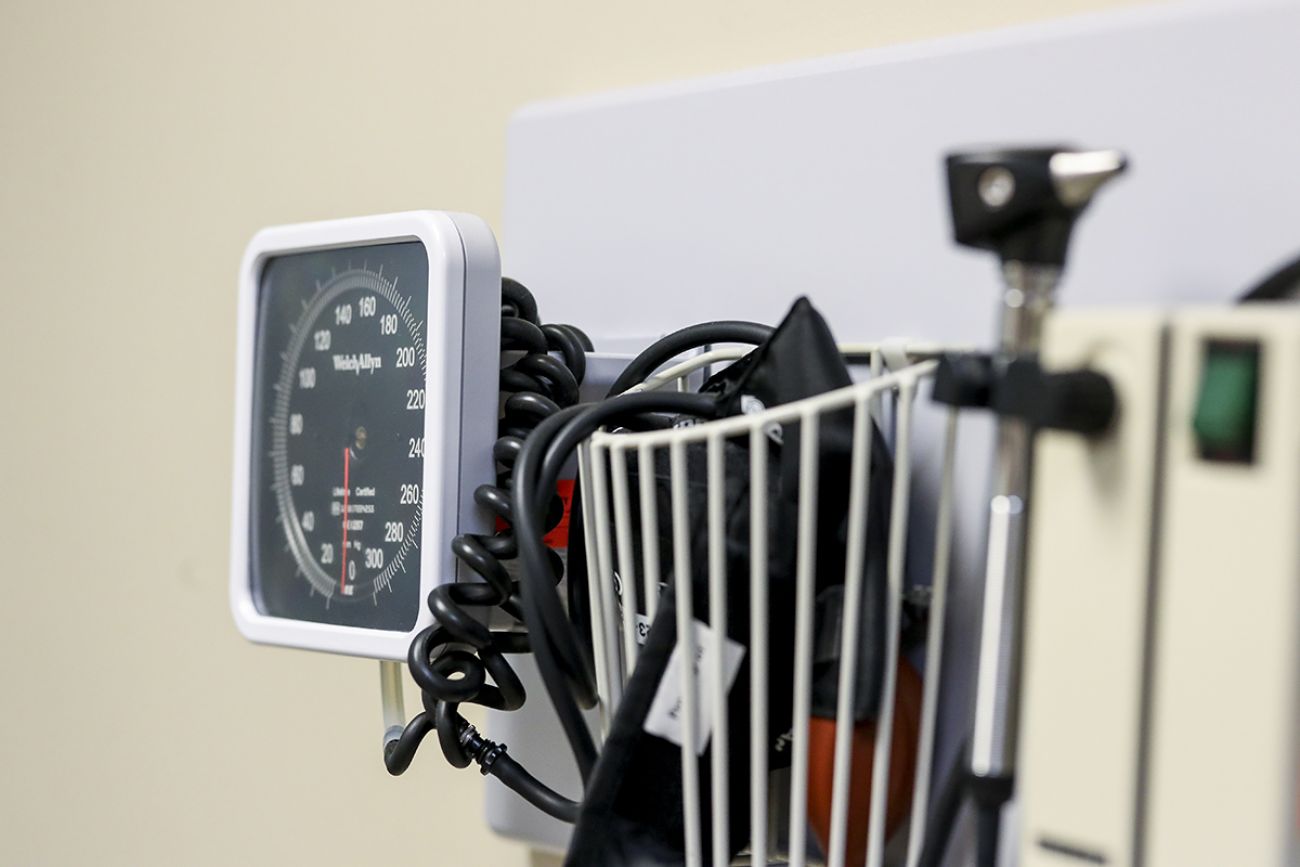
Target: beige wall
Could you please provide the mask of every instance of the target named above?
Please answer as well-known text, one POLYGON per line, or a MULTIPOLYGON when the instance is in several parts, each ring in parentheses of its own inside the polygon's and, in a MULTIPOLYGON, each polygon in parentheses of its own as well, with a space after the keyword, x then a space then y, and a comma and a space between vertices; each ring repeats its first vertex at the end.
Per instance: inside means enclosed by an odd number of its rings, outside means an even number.
POLYGON ((5 367, 0 420, 0 864, 525 864, 526 851, 489 835, 480 818, 481 777, 445 767, 430 748, 403 779, 389 779, 381 767, 375 664, 250 646, 238 638, 227 614, 226 585, 235 270, 243 243, 262 224, 422 207, 472 210, 496 222, 501 209, 504 130, 510 111, 531 100, 704 74, 1118 4, 1124 0, 935 0, 931 2, 579 2, 166 2, 0 2, 0 329, 5 367))

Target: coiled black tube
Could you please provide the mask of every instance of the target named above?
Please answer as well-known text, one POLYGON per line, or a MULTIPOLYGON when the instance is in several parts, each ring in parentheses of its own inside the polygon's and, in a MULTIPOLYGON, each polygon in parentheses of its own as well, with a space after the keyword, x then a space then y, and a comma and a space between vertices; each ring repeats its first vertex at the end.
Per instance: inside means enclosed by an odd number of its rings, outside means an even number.
MULTIPOLYGON (((545 683, 586 780, 595 761, 595 749, 580 713, 597 701, 590 661, 578 645, 563 609, 545 605, 555 595, 540 592, 543 585, 553 589, 564 573, 559 555, 541 543, 541 536, 562 519, 563 507, 554 492, 560 461, 598 424, 622 416, 635 426, 652 422, 643 413, 673 411, 709 417, 717 410, 712 399, 694 395, 634 395, 580 411, 577 404, 591 340, 573 325, 540 325, 536 302, 522 285, 506 278, 502 286, 502 353, 522 353, 499 374, 504 408, 492 454, 501 469, 496 484, 477 488, 474 500, 507 528, 492 535, 463 534, 452 541, 453 554, 483 581, 438 586, 427 599, 434 623, 415 636, 408 655, 408 668, 421 691, 424 708, 383 748, 386 767, 394 776, 405 771, 426 734, 435 730, 445 758, 457 768, 475 763, 550 816, 572 823, 579 805, 544 785, 506 754, 506 747, 483 738, 458 712, 459 704, 472 703, 499 710, 515 710, 523 704, 526 691, 504 655, 534 651, 545 683), (516 463, 528 452, 546 455, 543 483, 522 497, 511 488, 517 483, 516 463), (482 611, 496 607, 540 633, 537 646, 522 631, 491 631, 471 609, 482 611), (527 596, 504 564, 520 556, 516 527, 535 543, 524 546, 527 596), (551 440, 563 428, 558 444, 551 440)), ((744 321, 694 325, 658 341, 637 358, 616 385, 612 394, 641 379, 671 357, 687 349, 714 342, 762 342, 772 329, 744 321)))
MULTIPOLYGON (((577 404, 591 344, 584 333, 569 325, 540 324, 536 302, 524 286, 507 278, 502 283, 502 353, 508 357, 520 354, 499 372, 504 406, 493 454, 500 469, 496 484, 480 486, 474 493, 475 502, 506 526, 494 534, 460 534, 451 543, 454 556, 483 581, 440 585, 427 598, 434 622, 415 636, 408 654, 408 668, 421 691, 424 711, 411 720, 400 735, 384 744, 385 766, 394 776, 405 772, 426 734, 435 730, 444 756, 456 768, 475 762, 544 811, 565 821, 573 821, 578 805, 542 784, 506 755, 505 747, 482 738, 458 711, 459 704, 470 703, 508 712, 523 705, 526 691, 505 655, 530 651, 526 634, 511 630, 494 631, 485 626, 487 609, 496 607, 522 622, 519 588, 504 564, 517 556, 510 488, 514 464, 527 437, 543 420, 577 404)), ((558 584, 564 568, 556 552, 547 549, 545 571, 558 584)), ((552 497, 546 520, 548 530, 561 520, 564 511, 558 497, 552 497)))
POLYGON ((715 397, 697 394, 649 392, 618 396, 590 406, 567 409, 546 419, 522 449, 516 468, 513 494, 518 520, 517 525, 525 617, 532 640, 531 645, 542 679, 572 751, 585 785, 596 762, 596 747, 579 711, 596 701, 596 687, 592 665, 553 587, 546 586, 542 575, 547 550, 542 541, 545 530, 537 521, 545 491, 553 490, 562 467, 578 444, 601 426, 648 413, 673 413, 705 419, 715 418, 719 409, 715 397))

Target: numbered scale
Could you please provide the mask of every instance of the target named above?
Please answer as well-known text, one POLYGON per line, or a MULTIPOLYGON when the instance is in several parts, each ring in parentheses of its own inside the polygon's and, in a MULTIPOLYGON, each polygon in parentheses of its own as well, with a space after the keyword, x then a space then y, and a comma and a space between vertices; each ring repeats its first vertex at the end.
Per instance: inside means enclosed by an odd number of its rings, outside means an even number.
POLYGON ((430 621, 423 602, 432 586, 456 579, 456 566, 445 542, 459 533, 491 529, 471 501, 473 488, 494 478, 490 444, 495 440, 501 275, 495 242, 487 226, 475 217, 437 212, 419 212, 273 228, 258 233, 245 252, 240 292, 234 509, 232 528, 231 603, 240 630, 254 641, 387 659, 404 659, 412 635, 430 621))

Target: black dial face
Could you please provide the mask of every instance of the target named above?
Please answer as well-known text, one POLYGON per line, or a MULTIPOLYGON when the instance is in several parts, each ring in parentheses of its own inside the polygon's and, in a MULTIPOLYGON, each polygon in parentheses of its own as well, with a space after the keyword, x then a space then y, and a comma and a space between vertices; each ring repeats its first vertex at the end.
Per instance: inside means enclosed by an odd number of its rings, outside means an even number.
POLYGON ((420 531, 423 469, 428 263, 423 244, 411 242, 286 255, 267 260, 261 275, 255 365, 251 537, 254 597, 263 615, 391 631, 409 631, 419 610, 420 531))

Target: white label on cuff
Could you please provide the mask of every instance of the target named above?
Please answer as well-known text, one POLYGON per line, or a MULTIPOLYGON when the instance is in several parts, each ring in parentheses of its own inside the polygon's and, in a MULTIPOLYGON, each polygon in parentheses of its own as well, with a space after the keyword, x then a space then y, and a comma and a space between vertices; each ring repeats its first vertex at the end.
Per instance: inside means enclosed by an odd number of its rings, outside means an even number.
MULTIPOLYGON (((697 755, 702 755, 711 736, 713 721, 711 697, 719 649, 712 628, 696 619, 693 624, 695 657, 694 665, 696 722, 694 740, 697 755)), ((671 653, 664 673, 646 717, 643 727, 644 731, 682 746, 682 645, 679 641, 671 653)), ((725 693, 729 693, 739 670, 745 651, 741 644, 724 636, 721 645, 722 679, 725 693)))

